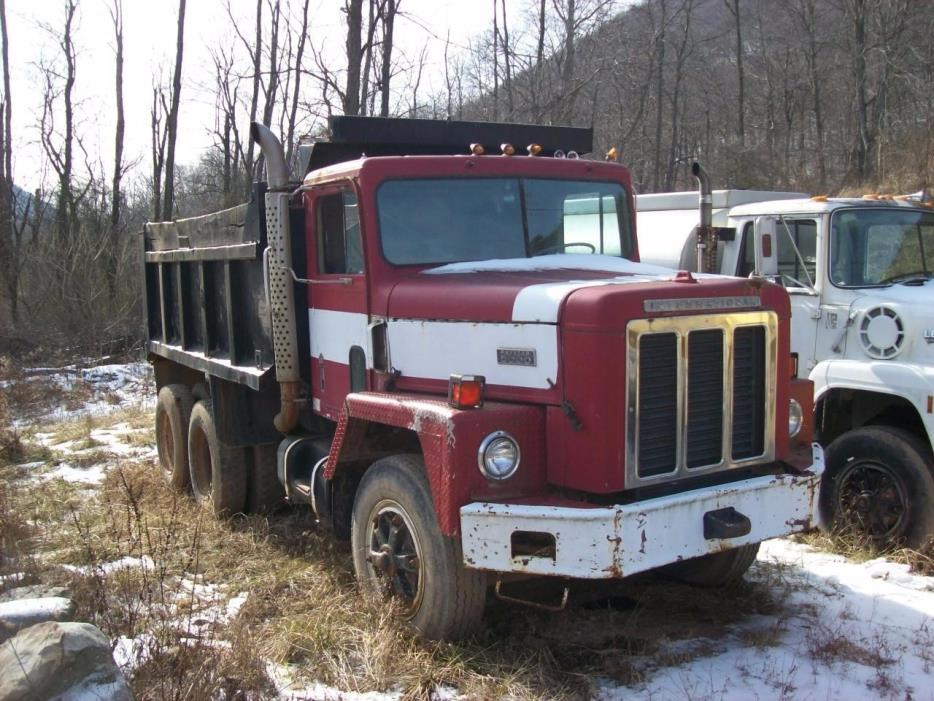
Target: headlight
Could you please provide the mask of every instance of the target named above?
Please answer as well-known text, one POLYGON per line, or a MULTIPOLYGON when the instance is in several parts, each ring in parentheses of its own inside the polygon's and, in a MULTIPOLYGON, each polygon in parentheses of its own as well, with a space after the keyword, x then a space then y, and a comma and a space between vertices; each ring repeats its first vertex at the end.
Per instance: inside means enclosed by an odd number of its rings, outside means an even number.
POLYGON ((803 423, 803 411, 801 405, 795 399, 791 399, 789 405, 789 437, 795 437, 799 432, 803 423))
POLYGON ((504 480, 512 476, 518 468, 521 456, 518 444, 507 432, 498 431, 489 435, 481 442, 478 454, 478 463, 481 473, 489 479, 504 480))

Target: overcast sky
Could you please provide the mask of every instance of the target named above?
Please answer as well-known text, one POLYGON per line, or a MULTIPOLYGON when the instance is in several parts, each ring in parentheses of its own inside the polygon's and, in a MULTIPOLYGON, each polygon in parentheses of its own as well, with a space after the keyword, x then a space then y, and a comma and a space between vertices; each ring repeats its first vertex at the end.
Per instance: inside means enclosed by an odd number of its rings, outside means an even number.
MULTIPOLYGON (((15 179, 20 186, 32 190, 42 181, 38 126, 41 110, 40 62, 61 61, 61 51, 46 25, 59 32, 64 20, 63 0, 7 0, 12 81, 15 179)), ((177 0, 124 0, 126 143, 127 159, 149 169, 149 114, 154 73, 170 76, 174 59, 177 0)), ((77 50, 76 94, 80 125, 78 130, 93 161, 101 159, 108 175, 112 169, 115 114, 114 81, 114 43, 109 0, 80 0, 75 38, 77 50)), ((209 49, 223 43, 231 47, 235 39, 226 15, 224 0, 187 0, 180 131, 177 146, 177 162, 192 164, 209 144, 214 117, 213 74, 209 49)), ((451 44, 460 45, 492 25, 492 3, 466 0, 400 0, 400 11, 405 15, 396 22, 396 47, 416 57, 422 46, 428 44, 428 68, 422 89, 427 93, 442 86, 444 37, 450 32, 451 44)), ((341 9, 344 0, 311 0, 309 39, 342 69, 345 31, 341 9)), ((251 34, 255 8, 254 0, 230 0, 235 12, 240 13, 247 34, 251 34)), ((516 27, 524 2, 509 0, 507 6, 510 22, 516 27)), ((295 12, 300 12, 300 0, 292 0, 295 12)))

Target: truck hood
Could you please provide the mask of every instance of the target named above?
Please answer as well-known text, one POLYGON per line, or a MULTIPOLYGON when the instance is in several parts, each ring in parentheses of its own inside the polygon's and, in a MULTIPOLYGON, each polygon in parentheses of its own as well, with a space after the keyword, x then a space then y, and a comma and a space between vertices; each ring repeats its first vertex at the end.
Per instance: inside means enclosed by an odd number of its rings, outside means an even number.
POLYGON ((787 316, 787 301, 777 287, 768 284, 756 289, 747 280, 711 275, 685 275, 673 269, 634 262, 609 256, 561 254, 519 259, 495 260, 452 264, 426 270, 399 282, 390 295, 387 317, 398 318, 505 323, 561 323, 583 330, 608 332, 623 328, 629 319, 690 313, 712 313, 765 306, 787 316), (573 300, 573 315, 565 313, 573 300), (663 300, 681 300, 667 303, 663 300))
POLYGON ((866 289, 851 302, 849 313, 850 322, 846 352, 848 358, 860 360, 870 358, 904 362, 914 362, 929 366, 934 365, 934 308, 930 302, 934 297, 934 280, 929 280, 922 284, 896 284, 889 287, 866 289))

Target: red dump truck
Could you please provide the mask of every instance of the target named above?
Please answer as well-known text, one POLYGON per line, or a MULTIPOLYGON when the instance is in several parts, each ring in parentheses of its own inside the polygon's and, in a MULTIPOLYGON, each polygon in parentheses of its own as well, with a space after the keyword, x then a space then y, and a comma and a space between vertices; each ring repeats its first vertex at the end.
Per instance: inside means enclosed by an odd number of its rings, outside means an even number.
POLYGON ((156 432, 161 469, 173 487, 190 491, 220 516, 272 507, 283 500, 310 506, 321 526, 350 541, 357 578, 365 593, 398 598, 400 614, 429 639, 462 635, 480 622, 488 590, 517 577, 611 579, 659 567, 689 582, 716 586, 743 575, 762 540, 808 529, 815 523, 822 451, 812 440, 812 384, 795 378, 789 350, 789 299, 783 288, 760 279, 708 277, 639 264, 630 173, 621 164, 578 157, 591 150, 591 130, 561 127, 341 117, 330 120, 330 138, 304 146, 291 180, 279 142, 266 127, 252 125, 269 174, 246 205, 195 218, 147 225, 144 236, 148 350, 158 389, 156 432))

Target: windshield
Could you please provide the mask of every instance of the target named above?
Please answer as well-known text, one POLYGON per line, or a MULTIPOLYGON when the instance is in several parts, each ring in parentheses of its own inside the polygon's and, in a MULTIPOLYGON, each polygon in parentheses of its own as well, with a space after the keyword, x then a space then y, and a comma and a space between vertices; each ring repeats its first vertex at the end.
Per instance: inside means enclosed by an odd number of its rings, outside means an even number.
POLYGON ((520 258, 553 253, 596 254, 630 257, 632 242, 629 212, 625 190, 619 183, 521 178, 450 178, 446 179, 389 180, 380 186, 377 197, 381 244, 385 258, 395 265, 434 264, 509 258, 520 258))
POLYGON ((862 209, 838 211, 833 214, 831 226, 831 279, 834 284, 845 287, 877 286, 917 278, 930 277, 934 268, 934 213, 919 210, 887 208, 883 209, 862 209))

